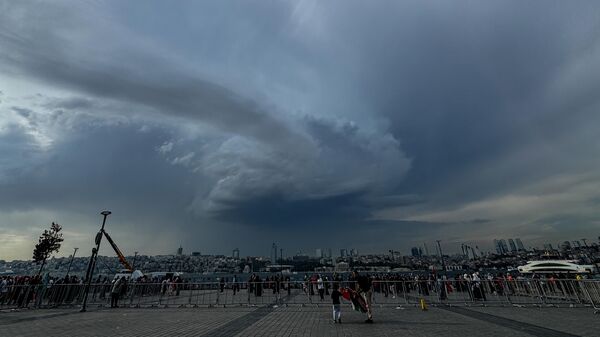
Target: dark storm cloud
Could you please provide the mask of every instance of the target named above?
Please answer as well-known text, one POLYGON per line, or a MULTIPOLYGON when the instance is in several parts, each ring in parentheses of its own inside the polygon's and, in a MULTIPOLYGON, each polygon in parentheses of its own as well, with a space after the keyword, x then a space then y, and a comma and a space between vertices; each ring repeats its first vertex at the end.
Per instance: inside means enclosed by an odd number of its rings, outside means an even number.
POLYGON ((357 192, 349 194, 309 199, 291 200, 284 194, 262 196, 252 199, 244 199, 237 202, 232 201, 223 203, 226 208, 214 212, 217 217, 225 221, 231 221, 237 223, 244 223, 255 226, 281 226, 285 227, 298 226, 314 229, 315 227, 323 229, 323 224, 337 228, 341 225, 347 225, 348 219, 364 219, 370 215, 369 209, 363 200, 364 193, 357 192))
POLYGON ((431 237, 443 237, 459 242, 461 235, 470 240, 487 239, 508 230, 533 236, 537 228, 555 236, 569 229, 568 219, 581 222, 579 233, 594 226, 599 215, 588 201, 598 197, 589 188, 600 181, 594 174, 600 153, 597 140, 600 102, 600 11, 595 2, 396 2, 282 2, 266 5, 262 2, 182 2, 175 6, 156 3, 142 7, 129 3, 84 4, 32 2, 0 3, 0 68, 1 112, 11 112, 9 123, 0 119, 0 137, 12 146, 2 146, 0 178, 22 175, 4 188, 5 211, 40 207, 90 209, 107 198, 133 211, 124 217, 138 223, 145 206, 153 209, 145 220, 150 228, 161 228, 167 213, 172 222, 215 248, 235 235, 258 240, 269 230, 274 239, 290 236, 311 242, 315 231, 335 236, 338 241, 351 244, 352 236, 339 231, 358 233, 380 245, 405 245, 431 237), (17 100, 41 92, 44 98, 17 100), (570 211, 556 212, 557 205, 568 205, 570 211), (97 153, 108 154, 109 160, 99 161, 97 153), (546 190, 565 177, 555 190, 546 190))

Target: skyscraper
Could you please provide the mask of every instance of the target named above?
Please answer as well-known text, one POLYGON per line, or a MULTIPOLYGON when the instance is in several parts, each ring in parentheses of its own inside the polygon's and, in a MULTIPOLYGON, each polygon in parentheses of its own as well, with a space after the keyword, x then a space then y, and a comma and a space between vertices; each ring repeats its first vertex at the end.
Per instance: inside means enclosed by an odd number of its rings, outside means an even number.
POLYGON ((177 255, 180 256, 183 254, 183 249, 181 245, 177 250, 177 255))
POLYGON ((317 248, 315 251, 315 255, 317 258, 321 258, 323 257, 323 253, 321 248, 317 248))
POLYGON ((340 257, 344 258, 345 257, 347 256, 347 250, 342 248, 341 250, 340 248, 340 257))
POLYGON ((513 239, 511 238, 512 239, 508 239, 508 243, 510 247, 510 251, 512 252, 516 252, 517 251, 517 247, 513 239))
POLYGON ((494 247, 497 253, 497 254, 502 255, 503 253, 502 248, 500 244, 500 241, 498 239, 494 239, 494 247))
POLYGON ((237 248, 235 248, 232 253, 232 258, 237 259, 239 259, 239 249, 237 248))
POLYGON ((422 256, 422 249, 418 247, 413 247, 411 250, 411 255, 414 257, 418 257, 422 256))
POLYGON ((520 238, 516 238, 515 240, 517 245, 518 250, 521 251, 526 251, 526 250, 520 238))
POLYGON ((504 254, 508 253, 509 250, 508 247, 507 243, 505 239, 501 239, 499 240, 503 253, 504 254))

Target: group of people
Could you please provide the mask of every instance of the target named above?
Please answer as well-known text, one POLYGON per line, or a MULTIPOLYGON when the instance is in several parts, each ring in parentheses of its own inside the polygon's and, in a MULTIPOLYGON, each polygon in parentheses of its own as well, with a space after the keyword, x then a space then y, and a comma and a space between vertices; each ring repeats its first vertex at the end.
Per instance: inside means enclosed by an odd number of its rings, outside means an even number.
POLYGON ((49 303, 55 304, 70 303, 79 296, 79 289, 75 286, 82 284, 82 280, 76 276, 52 277, 48 273, 44 275, 26 276, 0 276, 0 306, 9 305, 9 306, 26 307, 33 303, 38 306, 45 300, 49 303))
MULTIPOLYGON (((264 280, 258 274, 254 273, 249 277, 247 284, 248 291, 258 297, 262 296, 264 289, 268 289, 272 291, 272 294, 279 294, 283 291, 286 291, 290 296, 293 285, 290 276, 276 275, 267 276, 264 280)), ((236 288, 239 292, 240 282, 237 282, 237 277, 235 276, 236 281, 232 283, 232 287, 236 288)), ((234 289, 234 294, 236 292, 234 289)))
MULTIPOLYGON (((353 307, 358 311, 365 312, 367 316, 366 323, 373 323, 372 300, 372 278, 368 275, 360 275, 357 271, 353 271, 348 281, 353 287, 342 288, 340 285, 341 278, 333 277, 335 281, 332 286, 332 291, 330 296, 332 300, 333 310, 333 323, 341 324, 341 299, 344 298, 352 302, 353 307), (348 296, 343 296, 345 292, 348 296)), ((322 293, 321 289, 324 289, 323 280, 320 275, 317 281, 320 297, 322 293)))

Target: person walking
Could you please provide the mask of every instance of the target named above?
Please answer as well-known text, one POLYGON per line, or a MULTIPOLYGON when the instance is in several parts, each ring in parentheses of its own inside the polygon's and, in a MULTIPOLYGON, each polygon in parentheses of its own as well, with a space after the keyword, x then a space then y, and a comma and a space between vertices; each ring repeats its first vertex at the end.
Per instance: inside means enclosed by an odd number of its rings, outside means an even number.
POLYGON ((318 275, 317 283, 317 287, 321 302, 322 301, 324 300, 324 294, 325 290, 324 286, 324 282, 321 276, 322 275, 318 275))
POLYGON ((370 277, 367 275, 361 275, 356 271, 352 271, 352 279, 355 283, 356 290, 363 298, 366 304, 367 314, 367 319, 364 323, 373 323, 372 310, 372 283, 370 277))
POLYGON ((121 293, 122 285, 122 278, 118 278, 114 280, 113 285, 111 291, 111 308, 118 308, 118 301, 121 293))
POLYGON ((331 293, 331 297, 333 305, 333 323, 341 323, 341 305, 340 298, 342 295, 339 290, 339 286, 337 284, 333 284, 333 289, 331 293))
POLYGON ((232 285, 233 295, 236 295, 237 292, 239 292, 239 285, 237 275, 233 275, 232 281, 232 285))

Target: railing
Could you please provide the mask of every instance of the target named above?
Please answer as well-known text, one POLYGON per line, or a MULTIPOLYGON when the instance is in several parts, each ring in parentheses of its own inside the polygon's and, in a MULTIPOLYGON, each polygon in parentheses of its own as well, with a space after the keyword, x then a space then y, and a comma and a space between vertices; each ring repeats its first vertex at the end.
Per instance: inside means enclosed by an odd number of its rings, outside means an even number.
MULTIPOLYGON (((422 298, 430 305, 495 306, 588 306, 600 311, 600 280, 523 280, 510 280, 459 281, 455 280, 372 281, 372 301, 374 306, 417 306, 422 298)), ((345 281, 337 283, 331 281, 323 282, 322 287, 315 281, 282 281, 281 282, 205 283, 130 283, 114 295, 112 284, 93 284, 88 291, 88 306, 107 307, 116 304, 110 300, 116 300, 118 307, 193 307, 291 305, 329 305, 331 301, 329 295, 334 286, 354 288, 354 283, 345 281)), ((79 306, 83 298, 84 285, 76 284, 56 284, 52 285, 9 285, 0 294, 0 309, 23 308, 47 308, 65 306, 79 306)))

